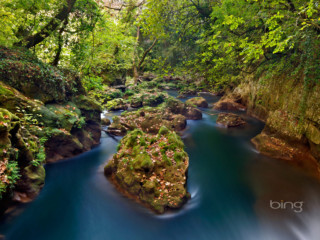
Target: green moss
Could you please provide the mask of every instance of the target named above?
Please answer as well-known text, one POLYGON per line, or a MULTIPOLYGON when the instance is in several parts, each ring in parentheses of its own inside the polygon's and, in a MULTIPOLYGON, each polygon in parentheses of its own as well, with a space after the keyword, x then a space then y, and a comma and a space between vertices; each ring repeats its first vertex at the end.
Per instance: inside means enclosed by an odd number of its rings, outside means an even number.
POLYGON ((168 158, 165 152, 162 152, 162 159, 165 164, 169 166, 173 165, 172 164, 171 160, 168 158))
POLYGON ((4 86, 4 85, 0 80, 0 95, 8 95, 6 96, 10 95, 8 96, 12 95, 11 96, 15 94, 10 90, 9 89, 9 88, 4 86))
POLYGON ((153 166, 153 163, 148 153, 144 152, 145 153, 138 154, 135 158, 133 162, 134 168, 137 170, 141 169, 147 170, 151 170, 153 166))
POLYGON ((132 131, 127 135, 125 140, 126 140, 125 146, 128 147, 134 147, 135 144, 137 144, 139 138, 139 144, 137 145, 145 146, 146 144, 146 142, 144 138, 144 134, 140 129, 136 129, 132 131))
POLYGON ((44 114, 41 119, 45 124, 46 122, 51 123, 50 125, 51 126, 56 126, 59 128, 65 129, 70 132, 72 128, 81 128, 85 123, 83 117, 81 117, 81 112, 79 108, 73 103, 71 102, 66 103, 68 104, 60 105, 55 104, 49 105, 47 105, 47 109, 51 112, 50 113, 45 111, 47 110, 43 109, 42 112, 44 114), (52 123, 51 124, 52 119, 56 119, 56 123, 52 123))
POLYGON ((170 141, 172 145, 173 144, 177 146, 179 148, 183 148, 184 146, 184 144, 181 139, 175 132, 171 132, 168 136, 169 143, 170 141))
POLYGON ((167 135, 169 133, 169 129, 165 126, 162 126, 159 130, 158 134, 161 135, 167 135))
POLYGON ((186 157, 185 153, 183 152, 175 152, 174 155, 174 159, 176 163, 179 163, 183 161, 186 157))
POLYGON ((78 106, 78 108, 89 111, 96 111, 100 112, 102 111, 102 107, 99 102, 98 102, 94 99, 87 96, 81 95, 73 98, 73 102, 78 106))

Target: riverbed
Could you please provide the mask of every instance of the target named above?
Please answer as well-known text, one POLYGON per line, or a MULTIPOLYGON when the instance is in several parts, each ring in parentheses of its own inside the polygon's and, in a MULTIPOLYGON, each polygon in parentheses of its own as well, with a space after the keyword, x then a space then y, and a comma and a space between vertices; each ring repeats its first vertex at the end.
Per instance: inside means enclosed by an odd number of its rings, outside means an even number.
MULTIPOLYGON (((181 210, 167 213, 163 215, 156 215, 132 201, 123 197, 103 175, 103 167, 115 151, 120 137, 111 137, 103 133, 100 146, 80 156, 58 163, 46 165, 46 183, 38 198, 33 202, 17 209, 15 214, 2 221, 0 231, 9 240, 128 240, 161 240, 165 239, 230 240, 270 239, 277 240, 319 240, 320 232, 320 188, 318 182, 303 172, 284 162, 261 156, 252 146, 250 139, 262 131, 264 124, 244 113, 240 113, 248 123, 245 127, 232 129, 223 128, 215 123, 218 112, 210 109, 203 109, 203 120, 188 121, 188 127, 182 134, 190 160, 188 179, 188 190, 191 194, 191 198, 181 210), (281 202, 293 203, 277 208, 281 202)), ((219 99, 217 97, 205 95, 211 104, 219 99)))

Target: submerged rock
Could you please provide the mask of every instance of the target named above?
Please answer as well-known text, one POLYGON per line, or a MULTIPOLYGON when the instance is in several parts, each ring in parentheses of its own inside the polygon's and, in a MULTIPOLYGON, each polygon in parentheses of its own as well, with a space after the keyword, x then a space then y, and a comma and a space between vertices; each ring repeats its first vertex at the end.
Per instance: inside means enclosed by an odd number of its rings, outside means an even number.
POLYGON ((194 97, 196 98, 192 98, 186 101, 186 104, 193 105, 197 107, 206 108, 208 107, 208 102, 202 97, 194 97))
POLYGON ((313 157, 308 147, 298 142, 289 142, 281 137, 274 134, 268 133, 265 131, 255 137, 251 140, 256 148, 260 153, 269 157, 286 161, 303 169, 308 173, 315 177, 320 178, 320 170, 318 166, 317 160, 313 157))
POLYGON ((165 127, 161 127, 158 133, 154 135, 145 133, 138 129, 131 132, 124 137, 119 144, 118 151, 108 163, 104 170, 105 174, 116 186, 124 195, 137 201, 159 214, 163 213, 168 208, 174 209, 179 208, 185 203, 190 196, 186 189, 187 176, 187 172, 189 164, 189 159, 187 154, 184 150, 184 145, 179 136, 174 132, 165 127))
POLYGON ((231 113, 221 113, 218 115, 217 122, 216 120, 217 124, 218 124, 222 125, 228 128, 231 127, 236 127, 245 125, 246 123, 241 117, 235 114, 231 113))

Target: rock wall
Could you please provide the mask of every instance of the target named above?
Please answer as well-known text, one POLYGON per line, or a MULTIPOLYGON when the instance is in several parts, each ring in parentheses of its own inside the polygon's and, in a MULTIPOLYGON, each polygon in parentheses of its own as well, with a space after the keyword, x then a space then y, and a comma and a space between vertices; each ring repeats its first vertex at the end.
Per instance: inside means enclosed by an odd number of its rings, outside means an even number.
POLYGON ((0 181, 0 214, 15 203, 27 202, 36 197, 44 184, 45 174, 43 164, 53 162, 72 157, 89 150, 100 143, 101 130, 100 121, 101 107, 96 101, 88 97, 78 76, 70 72, 62 71, 45 64, 35 58, 26 50, 19 49, 15 50, 0 47, 0 181))
POLYGON ((267 123, 262 133, 255 137, 252 141, 259 151, 264 154, 272 157, 290 161, 311 171, 316 175, 319 175, 318 164, 320 160, 320 86, 316 84, 309 91, 305 91, 303 80, 299 77, 293 77, 289 73, 283 75, 271 78, 261 77, 257 79, 253 76, 245 76, 241 84, 230 94, 224 98, 231 98, 247 107, 247 113, 267 123))

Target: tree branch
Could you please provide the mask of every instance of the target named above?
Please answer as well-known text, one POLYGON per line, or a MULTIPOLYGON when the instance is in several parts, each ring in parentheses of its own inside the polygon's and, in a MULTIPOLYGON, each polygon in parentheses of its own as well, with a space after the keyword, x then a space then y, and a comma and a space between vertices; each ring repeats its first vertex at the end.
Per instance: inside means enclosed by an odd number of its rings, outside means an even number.
POLYGON ((53 19, 37 33, 33 35, 27 37, 23 40, 19 42, 19 45, 23 45, 25 43, 26 48, 31 48, 35 46, 41 42, 49 36, 53 31, 57 29, 61 22, 68 18, 68 17, 74 6, 77 0, 67 0, 67 5, 65 5, 53 19))
POLYGON ((144 61, 148 53, 152 50, 156 43, 158 39, 156 38, 151 46, 145 51, 143 56, 139 63, 138 68, 140 69, 142 64, 143 64, 144 61))

